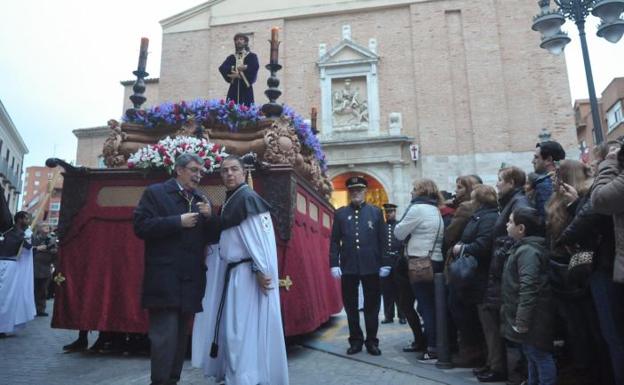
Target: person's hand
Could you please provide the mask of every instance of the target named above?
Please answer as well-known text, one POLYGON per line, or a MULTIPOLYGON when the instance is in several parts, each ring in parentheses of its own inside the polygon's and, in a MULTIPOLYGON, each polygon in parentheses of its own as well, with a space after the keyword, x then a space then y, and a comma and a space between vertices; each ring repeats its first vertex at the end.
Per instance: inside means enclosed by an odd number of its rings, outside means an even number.
POLYGON ((245 71, 247 69, 247 65, 241 65, 237 67, 237 70, 240 71, 245 71))
POLYGON ((181 215, 181 223, 182 227, 186 228, 190 228, 194 227, 197 223, 199 215, 199 213, 186 213, 181 215))
POLYGON ((25 240, 30 241, 32 237, 33 233, 32 229, 28 228, 24 231, 24 236, 25 240))
POLYGON ((340 267, 332 267, 331 269, 331 273, 334 278, 340 278, 342 274, 341 269, 340 267))
POLYGON ((256 271, 256 278, 259 285, 262 291, 265 295, 269 293, 267 292, 272 289, 272 282, 270 277, 266 275, 265 276, 262 272, 258 271, 257 273, 256 271))
POLYGON ((559 192, 563 195, 566 200, 568 204, 570 204, 574 202, 579 198, 578 193, 574 187, 566 183, 562 183, 559 188, 559 192))
POLYGON ((606 154, 606 159, 617 159, 618 153, 620 152, 621 148, 620 146, 611 146, 607 155, 606 154))
POLYGON ((528 333, 528 327, 524 326, 520 326, 512 325, 512 329, 517 333, 520 334, 524 334, 528 333))
POLYGON ((227 75, 230 79, 233 79, 240 78, 240 77, 239 73, 235 72, 233 72, 227 75))
POLYGON ((40 245, 36 247, 36 250, 39 251, 44 251, 48 248, 44 245, 40 245))
POLYGON ((205 218, 209 218, 212 214, 212 211, 211 206, 209 203, 205 202, 198 202, 197 205, 200 214, 201 213, 205 218))
POLYGON ((459 255, 461 251, 462 245, 458 243, 458 244, 455 245, 452 250, 454 256, 455 256, 459 255))
POLYGON ((381 277, 385 277, 389 276, 391 271, 391 267, 389 266, 381 266, 379 270, 379 276, 381 277))

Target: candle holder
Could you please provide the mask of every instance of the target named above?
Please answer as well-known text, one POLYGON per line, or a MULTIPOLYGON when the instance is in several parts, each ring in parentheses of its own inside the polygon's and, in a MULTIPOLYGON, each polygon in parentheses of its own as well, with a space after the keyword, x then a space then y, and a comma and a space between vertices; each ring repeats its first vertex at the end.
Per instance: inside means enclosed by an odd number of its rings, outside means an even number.
POLYGON ((128 110, 128 112, 141 109, 141 105, 148 99, 144 95, 146 89, 145 80, 144 80, 149 74, 143 69, 138 69, 132 72, 137 78, 133 86, 133 90, 134 94, 129 97, 133 104, 133 108, 128 110))
POLYGON ((267 80, 267 84, 268 88, 265 90, 265 94, 269 100, 269 103, 264 104, 261 109, 264 115, 269 118, 276 118, 282 115, 283 109, 283 105, 276 103, 276 101, 282 93, 278 88, 280 83, 279 79, 276 74, 279 70, 283 69, 281 65, 276 63, 267 64, 265 68, 270 71, 270 76, 267 80))

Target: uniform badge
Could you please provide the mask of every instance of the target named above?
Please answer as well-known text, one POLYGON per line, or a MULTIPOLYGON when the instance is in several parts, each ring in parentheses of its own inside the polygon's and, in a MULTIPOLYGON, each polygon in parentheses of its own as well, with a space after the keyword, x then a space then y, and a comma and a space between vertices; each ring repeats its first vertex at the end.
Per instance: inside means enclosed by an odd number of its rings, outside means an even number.
POLYGON ((372 221, 368 221, 368 225, 370 229, 374 229, 372 221))
POLYGON ((261 223, 264 231, 268 233, 271 231, 271 220, 269 215, 267 214, 263 214, 265 215, 261 215, 261 223))

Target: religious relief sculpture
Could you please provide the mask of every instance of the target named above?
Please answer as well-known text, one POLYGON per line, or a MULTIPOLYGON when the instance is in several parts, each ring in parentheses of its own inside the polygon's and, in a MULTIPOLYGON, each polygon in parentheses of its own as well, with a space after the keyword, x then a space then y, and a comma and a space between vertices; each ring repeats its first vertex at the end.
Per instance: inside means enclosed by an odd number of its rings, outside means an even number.
POLYGON ((343 88, 336 91, 333 95, 332 112, 334 128, 350 130, 367 129, 369 120, 368 109, 368 102, 360 96, 359 87, 352 88, 351 79, 345 79, 343 88))

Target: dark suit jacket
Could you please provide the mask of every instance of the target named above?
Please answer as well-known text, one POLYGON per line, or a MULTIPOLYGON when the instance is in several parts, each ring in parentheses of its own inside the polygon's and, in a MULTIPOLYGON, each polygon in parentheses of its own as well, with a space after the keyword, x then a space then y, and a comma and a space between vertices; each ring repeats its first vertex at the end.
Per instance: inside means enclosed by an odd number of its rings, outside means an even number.
MULTIPOLYGON (((147 187, 134 213, 134 229, 137 236, 145 241, 145 265, 143 281, 142 304, 144 308, 156 308, 161 307, 178 308, 185 312, 198 312, 202 310, 201 302, 204 294, 206 284, 205 247, 208 243, 218 239, 218 228, 216 219, 205 220, 202 215, 194 228, 183 228, 181 224, 181 214, 188 212, 188 204, 174 178, 165 182, 152 185, 147 187)), ((199 212, 195 202, 201 201, 201 194, 195 190, 192 211, 199 212)))
POLYGON ((51 277, 51 265, 55 262, 57 250, 55 237, 46 237, 36 234, 33 237, 33 258, 34 278, 47 278, 51 277), (45 245, 47 249, 40 251, 35 248, 41 245, 45 245))

